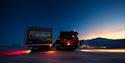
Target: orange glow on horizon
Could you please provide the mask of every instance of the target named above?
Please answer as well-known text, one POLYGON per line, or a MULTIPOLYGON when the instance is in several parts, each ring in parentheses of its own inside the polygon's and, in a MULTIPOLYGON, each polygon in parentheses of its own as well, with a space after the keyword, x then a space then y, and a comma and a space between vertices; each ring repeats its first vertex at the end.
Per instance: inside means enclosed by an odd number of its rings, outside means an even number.
POLYGON ((125 39, 125 30, 124 29, 120 30, 106 29, 108 30, 99 30, 101 31, 98 30, 92 33, 89 33, 85 35, 81 35, 79 36, 80 40, 85 39, 86 40, 87 39, 91 39, 99 37, 111 39, 125 39))

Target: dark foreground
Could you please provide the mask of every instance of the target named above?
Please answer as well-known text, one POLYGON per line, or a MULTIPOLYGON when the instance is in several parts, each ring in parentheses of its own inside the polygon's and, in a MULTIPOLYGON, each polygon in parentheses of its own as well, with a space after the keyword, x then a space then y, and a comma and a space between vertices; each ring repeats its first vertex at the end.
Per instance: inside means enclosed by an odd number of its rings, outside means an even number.
POLYGON ((96 52, 86 52, 78 50, 74 51, 55 51, 57 50, 50 51, 46 51, 38 52, 30 53, 30 51, 26 50, 22 51, 24 50, 14 50, 16 51, 1 52, 0 57, 0 63, 125 63, 125 53, 112 53, 96 52))

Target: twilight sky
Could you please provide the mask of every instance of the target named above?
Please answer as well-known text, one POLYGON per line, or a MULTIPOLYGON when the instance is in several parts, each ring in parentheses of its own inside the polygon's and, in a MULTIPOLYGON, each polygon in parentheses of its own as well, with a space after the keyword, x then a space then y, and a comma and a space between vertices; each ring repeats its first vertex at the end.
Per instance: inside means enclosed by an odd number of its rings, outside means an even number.
POLYGON ((79 39, 90 39, 98 37, 102 37, 106 38, 117 39, 125 38, 125 0, 19 0, 4 0, 0 2, 0 42, 24 42, 24 36, 25 38, 24 32, 25 34, 25 29, 29 26, 42 27, 46 27, 53 28, 54 36, 54 40, 57 39, 58 35, 60 31, 72 30, 76 29, 79 33, 79 39))

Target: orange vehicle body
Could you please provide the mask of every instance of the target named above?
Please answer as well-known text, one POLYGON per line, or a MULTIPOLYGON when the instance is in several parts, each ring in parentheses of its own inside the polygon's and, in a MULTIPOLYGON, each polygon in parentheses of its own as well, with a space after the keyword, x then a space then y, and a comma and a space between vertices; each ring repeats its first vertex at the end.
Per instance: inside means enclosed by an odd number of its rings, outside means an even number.
POLYGON ((78 36, 77 38, 78 33, 73 31, 63 31, 61 32, 60 33, 60 34, 58 38, 55 43, 56 45, 56 49, 59 50, 65 49, 64 50, 66 49, 67 50, 72 50, 76 49, 79 45, 79 41, 78 36))

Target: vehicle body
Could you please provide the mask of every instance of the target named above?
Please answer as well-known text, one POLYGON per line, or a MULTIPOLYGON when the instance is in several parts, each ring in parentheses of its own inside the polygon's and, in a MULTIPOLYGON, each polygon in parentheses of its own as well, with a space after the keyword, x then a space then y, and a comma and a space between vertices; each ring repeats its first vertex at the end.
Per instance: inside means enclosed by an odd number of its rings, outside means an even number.
POLYGON ((60 33, 60 34, 58 38, 55 43, 57 51, 58 50, 72 50, 76 49, 79 45, 79 41, 78 36, 77 38, 78 33, 74 31, 63 31, 61 32, 60 33))
POLYGON ((34 51, 43 50, 50 49, 52 45, 52 29, 48 28, 37 28, 29 27, 26 34, 26 41, 25 39, 26 43, 26 46, 30 49, 32 50, 30 51, 34 51))

